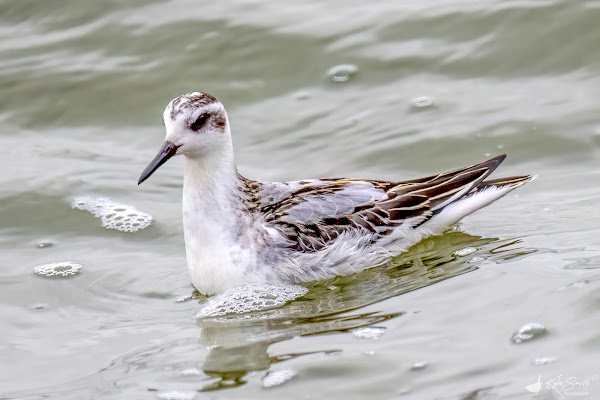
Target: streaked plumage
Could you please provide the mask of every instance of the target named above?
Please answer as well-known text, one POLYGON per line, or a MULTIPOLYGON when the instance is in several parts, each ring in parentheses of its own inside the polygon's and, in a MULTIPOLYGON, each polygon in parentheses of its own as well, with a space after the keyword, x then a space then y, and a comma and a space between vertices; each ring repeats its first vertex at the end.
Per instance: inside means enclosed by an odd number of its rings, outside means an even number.
POLYGON ((149 176, 173 154, 186 155, 185 164, 183 199, 184 227, 188 265, 195 287, 204 294, 214 294, 245 283, 309 281, 353 273, 381 263, 427 236, 439 234, 468 214, 491 203, 517 187, 531 180, 531 175, 492 180, 485 180, 504 159, 502 155, 481 163, 449 172, 414 180, 398 182, 356 179, 313 179, 291 182, 261 182, 248 179, 238 173, 234 163, 229 125, 226 112, 220 102, 210 95, 194 92, 174 99, 167 107, 163 116, 167 130, 166 141, 158 155, 141 176, 140 183, 149 176))

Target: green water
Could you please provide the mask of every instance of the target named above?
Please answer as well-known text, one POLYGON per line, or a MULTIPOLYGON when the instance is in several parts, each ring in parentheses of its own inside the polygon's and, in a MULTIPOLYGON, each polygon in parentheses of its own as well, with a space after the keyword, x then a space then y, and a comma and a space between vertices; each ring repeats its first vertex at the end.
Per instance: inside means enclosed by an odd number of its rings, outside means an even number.
POLYGON ((0 399, 398 399, 526 399, 541 374, 541 399, 600 399, 600 121, 600 24, 600 4, 596 1, 465 1, 369 2, 150 1, 0 0, 0 316, 0 399), (172 159, 139 188, 136 179, 163 142, 162 110, 173 97, 195 90, 210 92, 226 105, 231 122, 238 166, 243 175, 262 180, 288 180, 317 177, 342 176, 398 180, 414 178, 464 166, 504 152, 510 155, 495 175, 538 174, 538 179, 463 221, 456 231, 420 243, 386 267, 308 286, 308 294, 294 303, 247 318, 194 319, 204 299, 188 299, 193 290, 186 270, 181 215, 182 159, 172 159), (81 195, 107 197, 150 213, 155 219, 149 228, 132 234, 106 229, 91 214, 70 208, 72 200, 81 195), (83 265, 80 273, 65 280, 34 275, 35 266, 70 260, 83 265), (548 334, 518 345, 510 337, 526 323, 544 324, 548 334), (345 63, 358 68, 347 82, 332 82, 326 71, 345 63), (589 384, 570 389, 545 384, 559 375, 589 384), (469 246, 478 250, 461 258, 452 253, 469 246), (434 104, 417 108, 415 99, 426 96, 434 104))

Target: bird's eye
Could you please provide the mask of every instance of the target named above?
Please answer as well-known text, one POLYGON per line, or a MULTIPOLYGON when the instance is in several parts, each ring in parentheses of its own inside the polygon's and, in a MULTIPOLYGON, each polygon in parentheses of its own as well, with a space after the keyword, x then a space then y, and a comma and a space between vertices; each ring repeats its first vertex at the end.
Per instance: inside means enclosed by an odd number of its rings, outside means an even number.
POLYGON ((209 114, 203 113, 205 114, 202 114, 197 118, 195 122, 190 125, 190 129, 192 129, 194 131, 198 131, 205 123, 208 119, 209 118, 209 114))

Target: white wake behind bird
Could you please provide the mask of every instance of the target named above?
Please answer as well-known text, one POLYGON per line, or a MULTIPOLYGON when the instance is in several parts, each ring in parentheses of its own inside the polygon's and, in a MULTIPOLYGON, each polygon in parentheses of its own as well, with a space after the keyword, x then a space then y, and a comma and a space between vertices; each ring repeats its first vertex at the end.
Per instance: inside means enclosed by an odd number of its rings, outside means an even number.
POLYGON ((177 97, 168 104, 163 115, 167 138, 158 154, 141 175, 138 184, 145 180, 170 157, 181 154, 185 156, 183 195, 183 218, 187 263, 194 286, 203 294, 215 294, 240 285, 271 283, 295 283, 351 274, 382 263, 425 237, 441 233, 467 215, 489 204, 534 178, 530 175, 491 180, 485 180, 507 156, 501 155, 481 163, 449 172, 414 180, 398 182, 358 179, 312 179, 290 182, 260 182, 243 177, 236 169, 229 122, 225 108, 217 99, 206 93, 194 92, 177 97))

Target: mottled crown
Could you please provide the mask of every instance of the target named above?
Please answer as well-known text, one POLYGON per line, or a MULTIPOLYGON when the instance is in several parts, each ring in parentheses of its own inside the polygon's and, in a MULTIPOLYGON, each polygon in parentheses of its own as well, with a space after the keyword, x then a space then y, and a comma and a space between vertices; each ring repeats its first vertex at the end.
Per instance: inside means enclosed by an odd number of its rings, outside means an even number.
POLYGON ((178 97, 172 100, 167 106, 163 115, 166 124, 168 117, 172 121, 183 118, 186 125, 191 126, 201 115, 207 115, 206 125, 225 133, 227 129, 227 114, 222 104, 214 97, 208 93, 198 92, 192 92, 178 97))
POLYGON ((167 109, 169 112, 172 120, 174 120, 178 115, 187 111, 191 109, 195 109, 209 105, 209 104, 218 103, 218 101, 216 98, 209 94, 201 92, 192 92, 180 96, 172 100, 167 107, 167 109))

